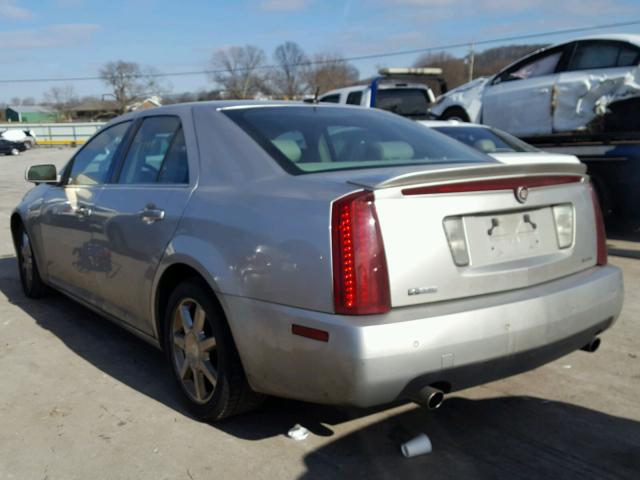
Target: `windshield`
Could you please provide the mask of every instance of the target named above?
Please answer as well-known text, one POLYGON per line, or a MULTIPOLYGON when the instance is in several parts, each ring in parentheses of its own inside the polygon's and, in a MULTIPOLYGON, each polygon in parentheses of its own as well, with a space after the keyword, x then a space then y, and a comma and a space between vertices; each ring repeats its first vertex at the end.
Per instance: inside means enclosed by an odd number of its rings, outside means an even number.
POLYGON ((444 163, 476 163, 491 162, 491 159, 457 142, 404 118, 375 110, 344 107, 312 106, 291 106, 227 109, 222 111, 259 144, 288 172, 298 174, 326 171, 376 167, 444 163))
POLYGON ((465 144, 479 151, 487 154, 496 153, 519 152, 537 152, 538 150, 530 145, 505 132, 499 131, 491 128, 467 126, 439 126, 432 128, 465 144))
POLYGON ((427 115, 428 103, 428 99, 425 90, 416 88, 389 88, 387 89, 380 89, 377 91, 375 105, 378 108, 392 112, 404 116, 418 117, 427 115))

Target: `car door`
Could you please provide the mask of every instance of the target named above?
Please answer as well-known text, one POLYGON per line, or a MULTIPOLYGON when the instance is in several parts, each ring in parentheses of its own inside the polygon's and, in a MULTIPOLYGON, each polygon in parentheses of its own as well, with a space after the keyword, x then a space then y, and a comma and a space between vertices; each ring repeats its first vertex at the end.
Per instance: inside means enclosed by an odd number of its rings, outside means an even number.
POLYGON ((197 151, 192 131, 185 127, 190 119, 171 115, 148 116, 139 121, 113 181, 105 186, 95 210, 97 224, 94 236, 95 242, 104 245, 109 258, 109 266, 96 274, 100 295, 100 308, 148 334, 153 334, 150 313, 152 284, 157 266, 175 231, 193 189, 197 151))
POLYGON ((42 241, 48 279, 53 285, 87 301, 95 304, 97 291, 95 277, 96 270, 102 268, 103 251, 93 242, 92 235, 96 226, 93 214, 95 203, 100 194, 104 184, 111 174, 115 166, 123 141, 132 122, 126 121, 109 127, 96 135, 72 158, 62 175, 61 185, 50 188, 45 196, 41 216, 41 227, 42 241))
POLYGON ((482 101, 482 123, 501 129, 518 136, 530 136, 551 134, 552 130, 552 101, 554 84, 557 78, 557 71, 563 57, 566 46, 560 46, 530 57, 516 64, 496 76, 484 89, 482 101))
MULTIPOLYGON (((576 42, 569 59, 565 71, 560 74, 557 82, 556 105, 553 117, 553 128, 555 132, 565 132, 581 129, 589 124, 595 117, 605 115, 608 104, 600 99, 607 99, 616 92, 628 93, 629 89, 624 87, 626 82, 634 83, 632 72, 637 71, 640 60, 640 48, 627 42, 612 40, 585 40, 576 42)), ((640 77, 636 72, 635 78, 640 77)))

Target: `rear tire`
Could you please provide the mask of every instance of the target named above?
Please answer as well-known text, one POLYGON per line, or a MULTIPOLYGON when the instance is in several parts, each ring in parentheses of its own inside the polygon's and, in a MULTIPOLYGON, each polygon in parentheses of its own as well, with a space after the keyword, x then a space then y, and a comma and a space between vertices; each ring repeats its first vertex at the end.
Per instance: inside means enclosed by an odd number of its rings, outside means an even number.
POLYGON ((222 311, 212 298, 212 293, 199 279, 190 279, 178 285, 170 297, 164 321, 164 348, 174 376, 177 382, 187 409, 197 418, 204 421, 217 421, 252 410, 260 405, 265 397, 251 390, 247 381, 241 361, 222 311))
POLYGON ((460 107, 451 107, 444 111, 441 117, 442 120, 455 120, 463 122, 470 122, 470 118, 464 109, 460 107))
POLYGON ((47 288, 40 276, 33 251, 30 238, 23 225, 19 227, 18 233, 16 250, 17 254, 20 278, 23 291, 26 296, 34 299, 43 297, 45 295, 47 288))

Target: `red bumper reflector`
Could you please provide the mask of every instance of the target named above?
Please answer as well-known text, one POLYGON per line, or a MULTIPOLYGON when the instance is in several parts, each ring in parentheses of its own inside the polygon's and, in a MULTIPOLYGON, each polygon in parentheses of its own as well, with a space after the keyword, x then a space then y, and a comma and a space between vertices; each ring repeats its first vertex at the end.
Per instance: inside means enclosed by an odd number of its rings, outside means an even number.
POLYGON ((295 324, 292 324, 292 334, 304 337, 323 342, 328 342, 329 338, 329 333, 325 331, 309 327, 307 327, 295 324))
POLYGON ((487 180, 468 181, 456 183, 451 183, 440 185, 408 188, 402 190, 403 195, 416 195, 433 194, 456 193, 482 191, 505 190, 515 190, 520 187, 534 188, 581 182, 582 176, 566 175, 560 175, 558 176, 541 176, 502 178, 487 180))
POLYGON ((597 194, 593 185, 594 184, 590 184, 590 188, 594 212, 594 216, 597 238, 597 265, 603 266, 608 264, 608 253, 606 241, 606 233, 602 213, 597 194))

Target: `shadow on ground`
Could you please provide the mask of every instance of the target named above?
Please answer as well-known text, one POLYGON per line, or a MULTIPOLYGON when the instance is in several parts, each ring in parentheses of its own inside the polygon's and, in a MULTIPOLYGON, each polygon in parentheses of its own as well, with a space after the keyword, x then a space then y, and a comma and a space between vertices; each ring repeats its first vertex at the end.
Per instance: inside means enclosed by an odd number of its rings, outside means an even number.
MULTIPOLYGON (((162 352, 88 309, 63 295, 53 291, 45 299, 33 300, 26 298, 22 292, 17 271, 17 262, 15 257, 0 258, 0 291, 6 295, 10 302, 20 308, 36 321, 38 325, 52 333, 64 343, 67 347, 100 370, 121 382, 183 414, 189 416, 182 404, 169 367, 162 352)), ((269 398, 260 410, 216 425, 220 429, 241 439, 258 440, 284 434, 294 423, 302 423, 316 435, 325 436, 333 435, 333 431, 324 425, 332 425, 372 413, 377 410, 349 409, 339 410, 335 408, 276 398, 269 398)))
MULTIPOLYGON (((212 426, 238 438, 251 441, 284 435, 293 424, 300 423, 317 436, 327 437, 323 446, 306 454, 304 461, 308 471, 302 478, 427 478, 431 479, 456 478, 623 478, 636 479, 640 470, 640 423, 572 405, 525 397, 507 397, 479 400, 462 399, 453 395, 438 411, 428 412, 416 407, 407 409, 378 421, 345 436, 334 435, 332 427, 381 410, 342 409, 272 398, 258 411, 212 426), (431 454, 404 460, 399 451, 400 444, 423 431, 430 436, 435 450, 431 454)), ((161 352, 60 294, 53 294, 42 302, 26 299, 20 289, 15 258, 0 258, 0 291, 44 328, 58 337, 66 346, 106 374, 181 413, 186 413, 178 399, 178 393, 161 352)))
POLYGON ((304 459, 309 472, 302 478, 340 478, 437 479, 453 478, 494 479, 502 478, 595 479, 637 479, 640 471, 640 423, 572 405, 525 397, 505 397, 482 400, 470 400, 455 397, 446 400, 439 410, 430 412, 417 408, 368 426, 308 454, 304 459), (433 453, 405 460, 400 454, 399 445, 422 432, 428 433, 433 445, 433 453))

